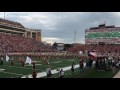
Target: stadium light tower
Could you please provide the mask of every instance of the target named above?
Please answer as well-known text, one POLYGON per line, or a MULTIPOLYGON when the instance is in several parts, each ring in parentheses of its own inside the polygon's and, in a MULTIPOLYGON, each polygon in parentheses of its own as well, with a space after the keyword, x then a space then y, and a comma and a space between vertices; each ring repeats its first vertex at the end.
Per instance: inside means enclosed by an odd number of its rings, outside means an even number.
POLYGON ((74 32, 74 43, 76 43, 76 29, 74 32))

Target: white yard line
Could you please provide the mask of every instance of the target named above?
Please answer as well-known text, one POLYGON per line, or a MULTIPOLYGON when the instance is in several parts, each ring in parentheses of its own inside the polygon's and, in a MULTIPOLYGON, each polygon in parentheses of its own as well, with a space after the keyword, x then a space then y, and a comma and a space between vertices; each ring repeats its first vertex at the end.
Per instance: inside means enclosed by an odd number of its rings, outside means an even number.
POLYGON ((0 69, 0 72, 4 71, 6 69, 0 69))
MULTIPOLYGON (((35 66, 38 66, 43 64, 35 64, 35 66)), ((26 65, 24 66, 34 66, 32 65, 28 65, 30 64, 26 65)))
POLYGON ((35 61, 38 62, 43 62, 41 61, 35 61))
POLYGON ((55 62, 50 62, 53 63, 61 63, 63 61, 57 61, 55 62))
MULTIPOLYGON (((46 76, 46 72, 40 72, 42 73, 37 73, 37 78, 43 77, 46 76)), ((72 69, 71 68, 71 66, 67 66, 69 67, 60 68, 63 69, 64 71, 72 69)), ((50 71, 52 72, 50 73, 55 74, 59 72, 55 69, 50 71)), ((75 68, 78 68, 79 66, 80 65, 75 65, 75 68)), ((28 75, 29 78, 32 78, 32 75, 28 75)), ((26 76, 22 77, 22 78, 26 78, 24 77, 26 76)))
MULTIPOLYGON (((13 67, 23 69, 31 69, 32 71, 32 65, 31 68, 28 68, 24 67, 26 68, 21 67, 13 66, 4 65, 4 66, 12 68, 13 67)), ((40 69, 35 69, 38 70, 42 70, 40 69)), ((26 65, 25 64, 25 66, 26 66, 26 65)))
POLYGON ((1 73, 5 73, 17 75, 22 75, 24 74, 19 74, 15 73, 5 72, 4 71, 1 73))

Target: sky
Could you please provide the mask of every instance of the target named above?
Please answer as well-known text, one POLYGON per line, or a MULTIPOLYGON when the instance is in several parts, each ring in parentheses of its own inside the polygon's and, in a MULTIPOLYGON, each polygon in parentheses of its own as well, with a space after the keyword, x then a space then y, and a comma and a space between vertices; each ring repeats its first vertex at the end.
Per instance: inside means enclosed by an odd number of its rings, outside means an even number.
MULTIPOLYGON (((52 43, 56 42, 59 43, 79 43, 85 43, 85 29, 89 29, 91 27, 96 27, 100 24, 104 22, 107 24, 105 25, 114 25, 118 27, 120 27, 120 12, 5 12, 5 19, 10 20, 21 23, 25 28, 38 29, 42 30, 41 31, 42 39, 43 42, 52 43), (75 42, 74 39, 74 35, 75 37, 75 42), (75 36, 75 32, 76 30, 76 34, 75 36)), ((4 18, 4 12, 0 12, 0 18, 4 18)))

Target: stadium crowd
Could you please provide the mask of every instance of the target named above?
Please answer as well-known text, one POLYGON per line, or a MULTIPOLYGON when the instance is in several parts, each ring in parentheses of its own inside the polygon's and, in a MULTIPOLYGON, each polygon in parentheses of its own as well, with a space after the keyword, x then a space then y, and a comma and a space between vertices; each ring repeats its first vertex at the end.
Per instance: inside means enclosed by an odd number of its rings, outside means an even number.
POLYGON ((67 49, 67 51, 72 52, 84 51, 85 49, 85 45, 80 45, 78 46, 74 46, 70 48, 67 49))
POLYGON ((13 34, 5 33, 1 32, 0 35, 0 52, 35 52, 42 51, 40 52, 49 51, 55 51, 49 47, 45 45, 41 42, 37 42, 33 39, 17 35, 13 34))
POLYGON ((98 53, 106 53, 110 51, 114 53, 116 50, 119 54, 120 52, 120 45, 87 45, 86 48, 86 50, 97 50, 98 53))

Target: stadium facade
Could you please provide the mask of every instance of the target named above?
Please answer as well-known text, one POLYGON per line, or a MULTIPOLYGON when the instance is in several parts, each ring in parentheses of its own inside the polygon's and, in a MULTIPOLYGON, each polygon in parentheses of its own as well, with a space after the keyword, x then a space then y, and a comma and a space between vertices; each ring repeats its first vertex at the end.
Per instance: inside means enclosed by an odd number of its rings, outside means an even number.
POLYGON ((102 24, 97 27, 91 27, 90 29, 86 29, 85 32, 85 44, 88 45, 92 45, 107 44, 107 45, 114 44, 120 44, 120 27, 111 26, 107 26, 104 24, 102 24))
POLYGON ((30 29, 26 28, 21 24, 20 23, 8 20, 7 20, 0 18, 0 32, 12 34, 16 34, 22 36, 30 38, 34 38, 36 41, 41 42, 41 30, 35 29, 30 29))
POLYGON ((57 50, 64 50, 64 43, 57 43, 57 50))

